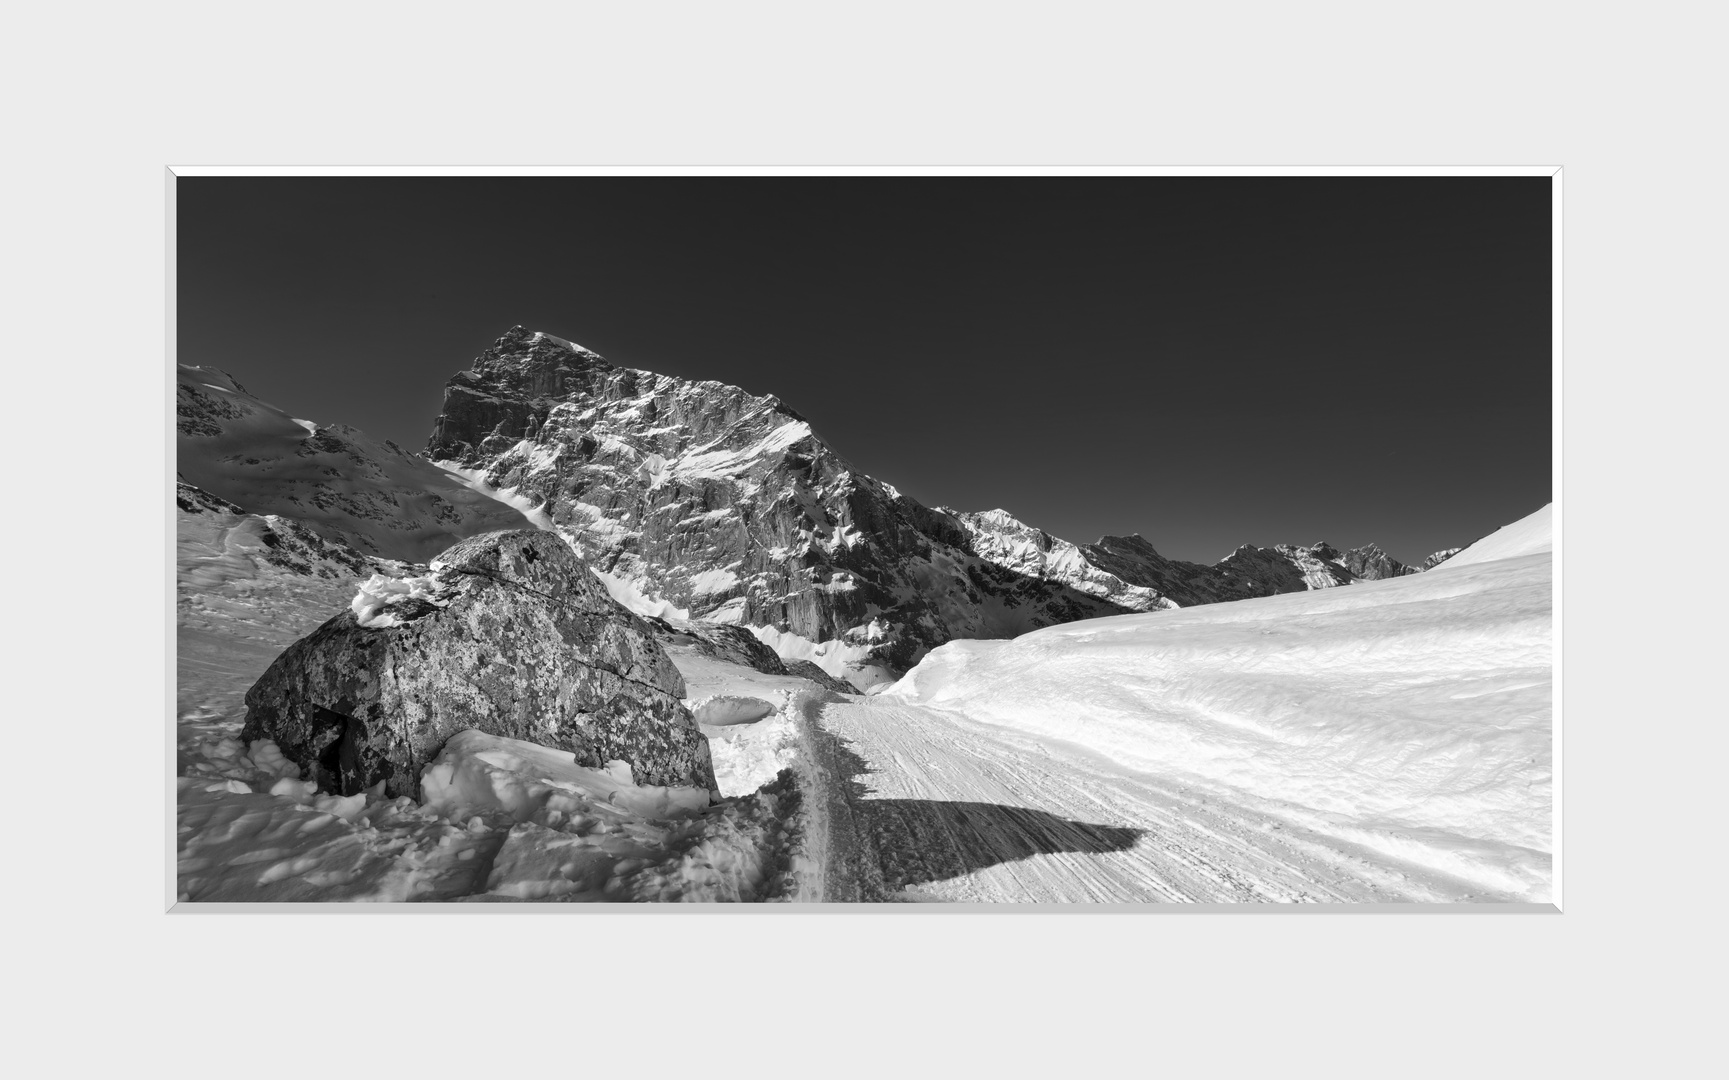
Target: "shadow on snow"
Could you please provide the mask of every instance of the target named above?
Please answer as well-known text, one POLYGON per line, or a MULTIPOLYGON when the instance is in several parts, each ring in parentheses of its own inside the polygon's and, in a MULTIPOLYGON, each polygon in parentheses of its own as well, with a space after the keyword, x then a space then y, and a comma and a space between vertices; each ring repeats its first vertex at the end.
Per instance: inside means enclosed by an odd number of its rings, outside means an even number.
POLYGON ((824 899, 843 902, 908 900, 905 888, 958 877, 984 868, 1037 855, 1116 852, 1131 849, 1146 830, 1074 821, 1038 810, 978 802, 873 797, 864 779, 873 771, 868 762, 853 751, 845 739, 817 727, 813 734, 819 767, 827 773, 830 846, 824 899))

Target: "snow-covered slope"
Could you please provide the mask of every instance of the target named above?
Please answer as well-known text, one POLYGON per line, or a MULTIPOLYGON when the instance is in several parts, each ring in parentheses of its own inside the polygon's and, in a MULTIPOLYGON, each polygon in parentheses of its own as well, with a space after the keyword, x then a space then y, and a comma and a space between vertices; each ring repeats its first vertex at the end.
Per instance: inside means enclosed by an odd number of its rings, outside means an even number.
POLYGON ((1450 570, 1498 560, 1553 552, 1552 503, 1525 518, 1504 527, 1480 539, 1447 559, 1443 566, 1450 570))
MULTIPOLYGON (((1424 883, 1419 897, 1547 900, 1552 834, 1552 593, 1549 512, 1546 508, 1470 547, 1433 572, 1330 589, 1180 610, 1094 620, 1041 630, 1007 642, 957 641, 941 646, 887 692, 852 710, 915 708, 919 724, 950 716, 947 741, 986 755, 994 740, 1027 738, 1096 755, 1102 762, 1204 794, 1209 803, 1347 845, 1383 870, 1424 883)), ((883 714, 845 729, 859 754, 886 771, 898 748, 876 750, 872 741, 893 739, 883 714)), ((1035 808, 1039 791, 1020 792, 1035 808)))
POLYGON ((522 511, 474 489, 464 480, 388 442, 377 443, 355 428, 299 420, 249 394, 227 374, 214 368, 179 365, 176 468, 179 478, 255 514, 297 519, 324 536, 370 555, 423 563, 461 538, 490 530, 527 527, 522 511))

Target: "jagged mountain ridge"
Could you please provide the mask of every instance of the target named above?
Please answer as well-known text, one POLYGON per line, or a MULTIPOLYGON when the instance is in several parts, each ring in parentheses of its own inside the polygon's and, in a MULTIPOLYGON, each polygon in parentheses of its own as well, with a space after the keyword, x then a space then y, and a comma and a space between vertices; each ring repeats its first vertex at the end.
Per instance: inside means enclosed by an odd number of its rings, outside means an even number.
POLYGON ((852 661, 902 671, 934 646, 951 639, 1005 637, 1075 619, 1231 600, 1417 572, 1370 546, 1343 553, 1328 546, 1241 548, 1215 567, 1166 559, 1141 537, 1106 537, 1091 545, 1073 545, 997 511, 970 513, 928 508, 854 468, 780 400, 717 382, 693 381, 618 366, 569 341, 515 326, 450 381, 425 455, 535 506, 601 572, 696 619, 769 627, 852 661))
POLYGON ((806 420, 777 399, 715 382, 696 382, 616 366, 568 342, 516 326, 447 384, 445 405, 425 453, 437 462, 482 473, 486 483, 537 505, 596 569, 707 620, 771 626, 814 643, 837 643, 851 660, 902 670, 933 646, 956 637, 1004 637, 1042 626, 1128 610, 1054 581, 1020 574, 973 554, 969 533, 954 516, 930 509, 856 469, 813 433, 806 420))

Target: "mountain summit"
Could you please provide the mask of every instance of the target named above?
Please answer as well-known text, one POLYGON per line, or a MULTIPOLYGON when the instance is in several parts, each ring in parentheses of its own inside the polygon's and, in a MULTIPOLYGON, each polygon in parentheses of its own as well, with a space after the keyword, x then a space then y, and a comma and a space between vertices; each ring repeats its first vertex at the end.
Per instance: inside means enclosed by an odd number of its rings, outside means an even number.
POLYGON ((868 682, 905 670, 933 647, 955 638, 1002 638, 1077 619, 1230 600, 1413 572, 1374 549, 1242 549, 1215 567, 1165 559, 1137 535, 1079 547, 1024 524, 1002 510, 974 514, 928 508, 851 466, 782 401, 718 382, 692 381, 618 366, 569 341, 516 325, 451 380, 425 456, 506 493, 515 505, 536 508, 607 579, 618 596, 650 601, 648 609, 672 616, 751 626, 785 655, 803 655, 868 682))

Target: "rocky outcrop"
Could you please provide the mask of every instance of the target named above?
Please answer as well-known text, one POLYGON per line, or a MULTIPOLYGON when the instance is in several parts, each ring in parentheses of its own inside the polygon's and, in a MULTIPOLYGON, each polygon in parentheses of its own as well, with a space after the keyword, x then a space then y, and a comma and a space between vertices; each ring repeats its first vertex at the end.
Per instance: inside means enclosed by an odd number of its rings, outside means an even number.
POLYGON ((645 621, 618 606, 565 544, 551 533, 526 530, 491 533, 463 540, 434 560, 429 575, 409 579, 371 578, 351 607, 287 649, 246 694, 245 739, 270 739, 330 791, 349 796, 383 781, 387 795, 418 795, 420 773, 451 735, 469 728, 571 752, 578 764, 598 768, 613 760, 628 761, 639 783, 715 788, 707 743, 683 705, 684 683, 645 621))
POLYGON ((1419 569, 1425 571, 1432 569, 1465 549, 1461 547, 1456 547, 1435 552, 1426 558, 1419 569))
POLYGON ((1377 580, 1419 573, 1425 568, 1404 564, 1392 558, 1373 543, 1362 547, 1344 552, 1337 561, 1357 579, 1366 580, 1377 580))
POLYGON ((783 664, 788 675, 805 679, 834 692, 845 694, 857 694, 859 689, 844 680, 831 675, 812 661, 799 659, 786 659, 783 664))
POLYGON ((742 666, 767 674, 786 674, 785 664, 776 653, 745 628, 731 625, 697 624, 675 627, 660 621, 657 631, 662 639, 688 645, 699 655, 742 666))

